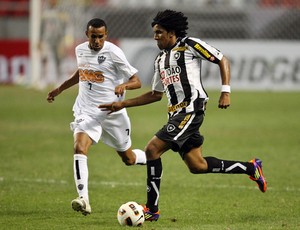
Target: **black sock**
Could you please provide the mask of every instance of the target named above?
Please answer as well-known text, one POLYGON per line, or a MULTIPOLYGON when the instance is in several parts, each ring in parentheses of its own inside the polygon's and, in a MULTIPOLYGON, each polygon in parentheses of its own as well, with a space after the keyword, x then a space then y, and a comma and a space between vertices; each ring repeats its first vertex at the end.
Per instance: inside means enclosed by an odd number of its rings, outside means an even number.
POLYGON ((252 163, 246 162, 237 161, 221 160, 214 157, 205 157, 203 158, 207 161, 208 167, 207 173, 222 173, 241 174, 245 174, 252 175, 254 171, 254 167, 252 163))
POLYGON ((159 158, 159 159, 151 161, 147 161, 147 202, 146 206, 150 209, 150 211, 154 213, 158 211, 158 205, 159 195, 160 185, 162 173, 162 165, 161 158, 159 158))

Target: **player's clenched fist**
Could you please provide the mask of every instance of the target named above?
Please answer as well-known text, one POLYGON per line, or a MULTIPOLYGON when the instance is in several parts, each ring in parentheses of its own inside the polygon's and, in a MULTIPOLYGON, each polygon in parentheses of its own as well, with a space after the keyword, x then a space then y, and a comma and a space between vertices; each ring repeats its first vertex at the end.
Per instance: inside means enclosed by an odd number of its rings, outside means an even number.
POLYGON ((58 88, 55 89, 48 93, 47 100, 50 104, 51 103, 53 102, 55 97, 58 95, 59 95, 60 92, 58 88))

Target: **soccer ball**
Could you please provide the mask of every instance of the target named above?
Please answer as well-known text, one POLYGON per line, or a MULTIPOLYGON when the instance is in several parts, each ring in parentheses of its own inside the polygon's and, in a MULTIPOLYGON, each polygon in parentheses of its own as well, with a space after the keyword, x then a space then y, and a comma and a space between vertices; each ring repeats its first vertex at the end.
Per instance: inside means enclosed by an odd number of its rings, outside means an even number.
POLYGON ((118 211, 117 216, 118 221, 120 225, 125 226, 141 226, 145 220, 144 216, 143 207, 137 203, 133 201, 131 201, 121 205, 118 211))

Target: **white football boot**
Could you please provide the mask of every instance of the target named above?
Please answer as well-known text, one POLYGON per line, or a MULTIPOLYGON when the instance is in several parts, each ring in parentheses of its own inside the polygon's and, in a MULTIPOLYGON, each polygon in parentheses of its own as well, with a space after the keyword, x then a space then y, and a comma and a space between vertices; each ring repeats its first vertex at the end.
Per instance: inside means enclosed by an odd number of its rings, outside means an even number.
POLYGON ((77 197, 79 198, 73 199, 71 203, 73 210, 79 212, 79 211, 84 215, 86 216, 87 215, 91 213, 91 207, 88 201, 82 197, 77 197))

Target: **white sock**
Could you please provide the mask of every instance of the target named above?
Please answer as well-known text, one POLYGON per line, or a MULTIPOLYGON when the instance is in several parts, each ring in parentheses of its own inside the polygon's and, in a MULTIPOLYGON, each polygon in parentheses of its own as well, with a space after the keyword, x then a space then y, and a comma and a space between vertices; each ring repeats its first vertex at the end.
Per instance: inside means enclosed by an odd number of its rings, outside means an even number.
POLYGON ((73 166, 74 172, 74 178, 76 186, 77 191, 79 195, 79 197, 84 197, 89 203, 88 188, 88 173, 87 156, 86 156, 82 154, 74 154, 74 168, 73 166))
POLYGON ((136 156, 135 164, 139 164, 144 165, 146 164, 146 157, 145 152, 139 149, 134 149, 132 150, 133 152, 136 156))

